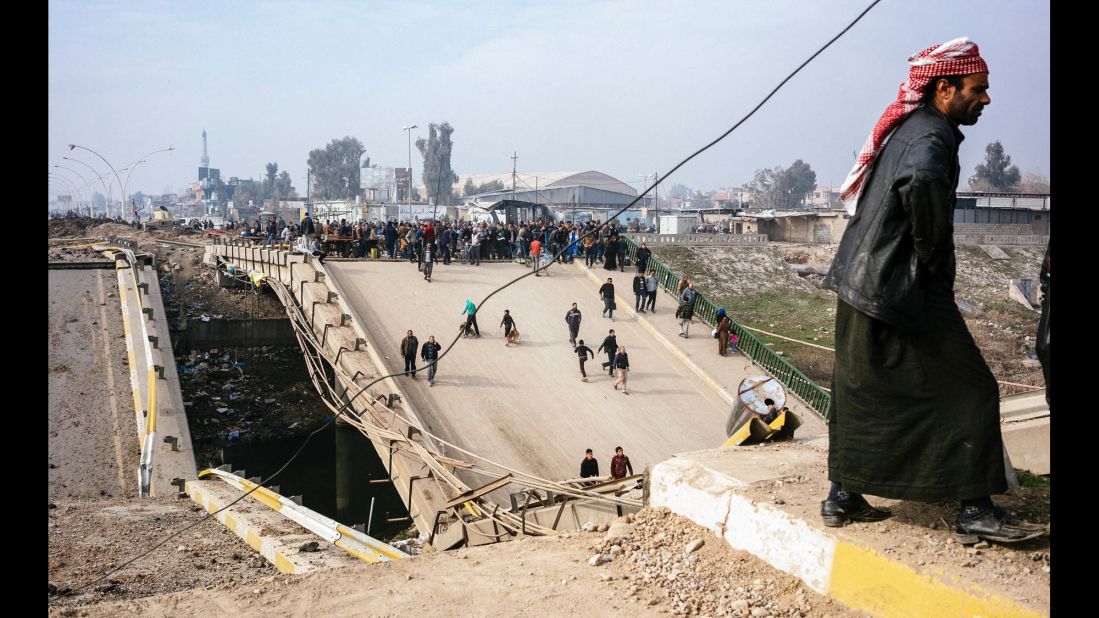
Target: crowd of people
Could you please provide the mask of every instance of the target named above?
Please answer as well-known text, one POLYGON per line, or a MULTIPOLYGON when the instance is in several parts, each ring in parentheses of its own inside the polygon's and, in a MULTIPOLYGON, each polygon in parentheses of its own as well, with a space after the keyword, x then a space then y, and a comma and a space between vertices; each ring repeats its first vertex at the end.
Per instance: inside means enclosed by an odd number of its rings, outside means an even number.
POLYGON ((609 223, 539 220, 518 223, 429 221, 352 222, 346 219, 319 221, 307 216, 299 226, 285 223, 281 218, 262 224, 258 220, 244 224, 242 235, 263 238, 265 243, 289 242, 306 235, 306 246, 312 250, 311 236, 319 237, 325 247, 331 249, 333 241, 340 243, 342 257, 400 259, 421 263, 426 243, 434 244, 433 260, 447 264, 459 259, 477 265, 483 260, 512 260, 541 268, 551 259, 570 264, 578 257, 585 257, 589 266, 599 263, 606 269, 623 271, 630 263, 624 225, 609 223))

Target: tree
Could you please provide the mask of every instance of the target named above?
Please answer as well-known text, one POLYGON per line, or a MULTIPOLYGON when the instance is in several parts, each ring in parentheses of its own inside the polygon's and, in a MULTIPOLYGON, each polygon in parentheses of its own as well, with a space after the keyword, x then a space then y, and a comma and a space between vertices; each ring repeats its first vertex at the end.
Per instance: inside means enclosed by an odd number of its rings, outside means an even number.
POLYGON ((314 194, 321 199, 336 199, 353 197, 358 191, 360 184, 360 159, 365 150, 363 144, 356 138, 349 136, 341 139, 334 139, 322 149, 315 149, 310 151, 307 164, 312 175, 314 194))
POLYGON ((211 187, 211 191, 214 198, 215 205, 219 210, 223 210, 233 191, 219 176, 213 183, 211 187))
POLYGON ((783 170, 779 182, 780 195, 785 198, 784 207, 790 208, 802 205, 807 194, 813 191, 816 186, 816 174, 809 165, 798 159, 788 168, 783 170))
POLYGON ((971 190, 1004 192, 1012 190, 1020 181, 1021 175, 1017 166, 1011 164, 1011 157, 1005 153, 1001 141, 995 141, 987 145, 985 162, 976 166, 974 175, 969 180, 971 190))
POLYGON ((700 192, 696 191, 691 199, 691 207, 695 209, 705 208, 709 206, 708 205, 709 199, 700 192))
POLYGON ((469 178, 463 188, 463 195, 468 196, 499 191, 501 191, 506 187, 498 180, 494 180, 487 183, 483 183, 479 185, 474 185, 472 178, 469 178))
POLYGON ((262 201, 260 184, 252 180, 241 180, 239 184, 233 189, 232 200, 236 208, 248 207, 251 201, 254 206, 258 202, 262 201))
POLYGON ((296 193, 294 189, 290 175, 286 170, 282 170, 274 182, 275 186, 275 194, 277 198, 281 199, 285 198, 296 197, 296 193))
POLYGON ((765 168, 756 170, 752 181, 745 186, 751 194, 751 205, 756 208, 767 209, 773 209, 776 205, 776 199, 779 180, 783 172, 781 167, 765 168))
POLYGON ((689 199, 692 194, 691 190, 687 186, 680 183, 676 183, 670 187, 667 192, 668 196, 685 200, 689 199))
POLYGON ((757 170, 752 181, 745 186, 750 193, 753 207, 769 209, 780 208, 795 208, 803 203, 806 195, 816 187, 816 174, 809 165, 798 159, 788 169, 779 166, 757 170))
POLYGON ((451 168, 451 162, 452 142, 450 137, 454 130, 447 121, 440 124, 430 123, 428 139, 418 138, 415 145, 423 157, 423 173, 422 178, 427 191, 429 200, 433 199, 436 205, 451 205, 454 183, 458 181, 458 177, 451 168))

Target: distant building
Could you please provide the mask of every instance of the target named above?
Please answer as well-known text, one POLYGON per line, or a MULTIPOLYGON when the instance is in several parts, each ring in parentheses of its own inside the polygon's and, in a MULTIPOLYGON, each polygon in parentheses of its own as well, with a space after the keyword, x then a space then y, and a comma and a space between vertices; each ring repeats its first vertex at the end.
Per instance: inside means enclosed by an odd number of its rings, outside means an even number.
POLYGON ((1050 206, 1050 194, 990 193, 982 192, 960 192, 955 195, 954 224, 972 224, 1009 225, 1030 224, 1035 234, 1048 235, 1051 215, 1050 206))
MULTIPOLYGON (((515 174, 509 173, 489 175, 473 175, 481 185, 497 181, 504 189, 463 197, 468 202, 482 202, 495 203, 505 199, 546 205, 553 211, 558 219, 605 221, 608 216, 633 201, 637 196, 637 191, 625 182, 598 171, 579 172, 544 172, 515 174)), ((642 218, 641 209, 652 209, 652 197, 645 197, 637 202, 629 213, 634 218, 642 218)), ((461 193, 463 178, 470 178, 464 174, 454 186, 455 193, 461 193)), ((630 219, 625 212, 620 220, 630 219)))
MULTIPOLYGON (((367 203, 394 203, 398 198, 398 183, 397 168, 375 165, 360 171, 360 186, 363 191, 364 198, 367 203)), ((407 192, 407 168, 400 168, 404 172, 401 177, 407 192)))
POLYGON ((748 219, 755 219, 758 233, 767 235, 768 240, 782 242, 838 244, 848 224, 849 216, 845 209, 808 212, 804 210, 788 211, 779 211, 771 210, 751 212, 745 212, 738 218, 742 223, 748 219))
POLYGON ((841 206, 840 193, 841 195, 840 187, 827 187, 817 186, 806 196, 805 205, 810 208, 837 208, 841 206))

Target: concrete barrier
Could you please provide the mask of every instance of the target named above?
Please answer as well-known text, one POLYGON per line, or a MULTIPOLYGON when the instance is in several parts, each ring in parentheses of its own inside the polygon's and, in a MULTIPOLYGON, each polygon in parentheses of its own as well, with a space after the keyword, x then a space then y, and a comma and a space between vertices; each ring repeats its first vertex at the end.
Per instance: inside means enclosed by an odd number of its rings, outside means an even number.
POLYGON ((964 245, 1008 245, 1031 246, 1045 246, 1049 241, 1049 235, 1022 234, 1016 235, 992 234, 954 234, 954 240, 955 244, 964 245))
POLYGON ((682 234, 642 234, 628 233, 628 237, 638 244, 645 243, 650 247, 663 246, 744 246, 766 245, 768 241, 768 236, 764 234, 718 234, 704 233, 682 234))
POLYGON ((651 506, 664 507, 709 529, 735 549, 748 551, 776 568, 800 578, 810 589, 831 597, 848 606, 878 616, 1043 616, 1008 598, 970 584, 960 583, 932 569, 916 569, 895 558, 841 539, 816 522, 800 518, 782 503, 771 504, 748 496, 746 490, 756 483, 780 478, 791 470, 806 470, 821 463, 827 454, 802 450, 777 450, 773 447, 765 452, 725 449, 687 453, 654 466, 650 483, 651 506))

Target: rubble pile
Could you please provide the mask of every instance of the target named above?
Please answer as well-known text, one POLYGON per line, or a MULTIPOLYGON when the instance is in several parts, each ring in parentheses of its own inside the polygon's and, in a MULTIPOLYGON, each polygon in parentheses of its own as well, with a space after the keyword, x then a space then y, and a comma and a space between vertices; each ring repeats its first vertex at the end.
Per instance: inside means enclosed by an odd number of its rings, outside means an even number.
POLYGON ((662 605, 674 615, 758 618, 769 616, 855 616, 863 614, 847 609, 808 589, 796 578, 773 568, 746 552, 733 550, 722 540, 700 526, 661 507, 645 509, 635 515, 621 517, 610 525, 585 526, 585 530, 597 532, 604 528, 605 536, 590 547, 596 552, 588 560, 588 565, 603 570, 600 578, 606 581, 621 580, 627 597, 649 606, 662 605))

